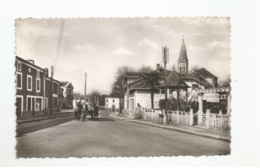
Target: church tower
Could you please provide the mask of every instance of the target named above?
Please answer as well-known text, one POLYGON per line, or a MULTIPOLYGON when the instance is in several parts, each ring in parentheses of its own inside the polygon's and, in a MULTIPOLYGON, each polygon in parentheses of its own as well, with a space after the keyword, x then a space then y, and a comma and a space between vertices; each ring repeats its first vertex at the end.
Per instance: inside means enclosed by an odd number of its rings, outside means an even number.
POLYGON ((188 61, 186 49, 184 39, 183 37, 182 45, 178 61, 178 73, 183 74, 188 74, 188 61))

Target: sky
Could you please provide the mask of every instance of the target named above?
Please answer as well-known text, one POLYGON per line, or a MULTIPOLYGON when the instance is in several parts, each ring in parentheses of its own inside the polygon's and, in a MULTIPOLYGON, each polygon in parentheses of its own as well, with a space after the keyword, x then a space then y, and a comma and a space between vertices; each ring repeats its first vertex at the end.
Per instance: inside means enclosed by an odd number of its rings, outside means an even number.
POLYGON ((164 18, 116 18, 62 19, 17 19, 15 24, 16 30, 16 55, 24 59, 33 59, 38 66, 50 69, 51 65, 55 66, 54 78, 60 81, 71 81, 74 87, 74 91, 84 93, 84 74, 87 73, 87 94, 95 90, 103 94, 109 94, 115 78, 117 68, 121 66, 129 66, 135 68, 139 68, 143 65, 150 66, 155 69, 157 63, 162 64, 162 47, 165 46, 169 47, 169 70, 174 64, 177 68, 179 55, 183 38, 184 38, 189 62, 189 69, 194 66, 205 68, 218 77, 219 81, 226 79, 230 72, 230 22, 229 18, 214 17, 196 18, 173 18, 168 17, 164 18))

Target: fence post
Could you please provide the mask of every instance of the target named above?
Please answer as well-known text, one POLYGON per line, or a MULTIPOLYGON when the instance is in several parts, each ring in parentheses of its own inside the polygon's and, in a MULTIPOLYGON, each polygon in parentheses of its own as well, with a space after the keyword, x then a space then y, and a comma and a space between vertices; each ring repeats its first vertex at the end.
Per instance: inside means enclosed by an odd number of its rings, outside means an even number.
POLYGON ((223 130, 223 115, 222 110, 219 110, 220 122, 220 129, 223 130))
POLYGON ((206 124, 207 128, 210 128, 210 109, 207 109, 206 114, 206 124))
POLYGON ((190 115, 189 113, 190 116, 189 121, 190 119, 189 124, 191 126, 193 126, 194 122, 193 113, 193 109, 190 109, 190 115))
POLYGON ((199 108, 198 113, 198 124, 202 124, 202 120, 203 116, 202 117, 203 113, 203 93, 201 93, 199 94, 198 95, 199 108))
POLYGON ((179 110, 177 110, 176 113, 176 119, 178 125, 179 123, 179 110))

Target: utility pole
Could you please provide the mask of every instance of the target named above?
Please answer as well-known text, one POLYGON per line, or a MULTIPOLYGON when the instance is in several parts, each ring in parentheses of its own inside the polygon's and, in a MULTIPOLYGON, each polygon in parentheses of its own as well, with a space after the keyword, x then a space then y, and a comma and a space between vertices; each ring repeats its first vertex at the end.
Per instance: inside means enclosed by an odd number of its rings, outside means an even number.
POLYGON ((51 97, 50 104, 50 114, 53 114, 53 80, 54 68, 55 67, 51 66, 51 94, 50 99, 51 97))
POLYGON ((167 101, 168 103, 167 96, 167 77, 166 66, 168 62, 169 64, 169 48, 165 46, 166 47, 162 47, 162 57, 164 65, 165 82, 165 114, 167 114, 167 101))
POLYGON ((85 73, 85 82, 84 95, 85 103, 86 101, 86 97, 87 83, 87 73, 85 73))

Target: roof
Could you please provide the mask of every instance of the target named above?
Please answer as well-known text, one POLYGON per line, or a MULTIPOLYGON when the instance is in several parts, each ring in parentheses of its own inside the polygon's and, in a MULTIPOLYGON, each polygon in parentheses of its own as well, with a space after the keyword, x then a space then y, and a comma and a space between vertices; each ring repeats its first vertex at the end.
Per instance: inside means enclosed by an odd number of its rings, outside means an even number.
POLYGON ((67 88, 65 87, 71 86, 72 89, 74 89, 74 88, 71 82, 67 81, 60 81, 61 85, 61 87, 67 88))
MULTIPOLYGON (((189 86, 184 82, 182 80, 178 75, 176 71, 174 71, 166 70, 166 74, 167 78, 166 79, 168 88, 188 88, 189 86)), ((135 89, 133 90, 139 89, 137 90, 144 89, 150 89, 150 87, 149 82, 148 84, 142 76, 141 78, 140 78, 129 85, 130 86, 130 90, 135 89)), ((164 82, 165 78, 165 73, 164 71, 160 71, 159 78, 162 82, 156 87, 159 88, 164 88, 165 86, 164 82)))
MULTIPOLYGON (((168 71, 167 78, 166 77, 167 87, 172 88, 188 88, 189 86, 184 82, 182 80, 179 76, 177 72, 175 71, 168 71)), ((165 82, 164 81, 157 87, 161 88, 163 87, 164 89, 165 85, 165 82)))
POLYGON ((204 68, 200 68, 202 69, 196 70, 196 72, 204 77, 208 78, 209 77, 218 78, 206 69, 204 68))
POLYGON ((25 60, 22 58, 18 56, 16 56, 16 59, 24 62, 34 67, 43 71, 44 71, 44 69, 26 60, 25 60))
POLYGON ((182 45, 179 57, 178 62, 181 63, 187 63, 188 61, 186 49, 184 40, 183 38, 182 45))
POLYGON ((70 82, 68 81, 60 81, 62 87, 66 87, 66 85, 70 82))

